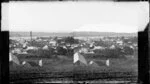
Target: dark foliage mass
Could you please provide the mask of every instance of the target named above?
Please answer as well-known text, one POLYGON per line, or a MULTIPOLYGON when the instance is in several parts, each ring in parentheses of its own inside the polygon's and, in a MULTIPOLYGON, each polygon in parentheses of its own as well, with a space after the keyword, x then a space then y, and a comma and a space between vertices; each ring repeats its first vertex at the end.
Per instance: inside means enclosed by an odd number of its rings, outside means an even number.
POLYGON ((35 56, 44 57, 48 57, 48 58, 52 57, 53 54, 54 56, 54 49, 53 48, 49 48, 49 50, 37 49, 39 50, 30 50, 26 51, 30 54, 33 54, 35 56))
POLYGON ((38 42, 34 40, 32 41, 33 42, 29 41, 29 46, 42 47, 46 45, 47 44, 49 43, 44 41, 38 42))
POLYGON ((79 40, 75 39, 72 37, 66 37, 62 39, 57 39, 57 43, 60 44, 62 42, 64 42, 66 44, 72 44, 70 45, 74 44, 78 44, 79 42, 79 40))
POLYGON ((62 47, 57 47, 56 49, 52 48, 50 48, 47 50, 40 49, 36 50, 29 50, 27 51, 28 53, 33 55, 36 56, 41 57, 45 57, 50 58, 54 56, 59 55, 72 56, 73 54, 73 49, 65 49, 62 47))
POLYGON ((129 42, 136 43, 138 42, 138 38, 136 37, 125 39, 123 36, 122 38, 123 42, 125 43, 129 42))
POLYGON ((77 40, 72 37, 67 37, 64 39, 65 43, 74 44, 80 43, 77 41, 79 40, 77 40))
POLYGON ((101 49, 94 50, 95 55, 103 56, 112 58, 116 58, 125 57, 125 55, 133 55, 134 52, 133 49, 132 49, 128 47, 123 48, 125 49, 118 48, 114 49, 110 49, 100 50, 101 49))
MULTIPOLYGON (((34 41, 29 41, 28 44, 28 46, 32 46, 39 47, 42 49, 34 50, 30 50, 26 51, 30 54, 31 54, 35 56, 42 57, 51 57, 55 55, 59 55, 72 56, 73 54, 73 49, 71 49, 69 45, 69 47, 66 46, 66 48, 64 48, 60 46, 56 46, 56 49, 52 48, 54 47, 49 46, 48 50, 43 50, 42 47, 46 45, 50 45, 48 43, 48 41, 38 41, 32 40, 34 41)), ((72 37, 66 37, 62 39, 59 39, 56 37, 54 38, 57 42, 58 43, 60 44, 61 42, 65 42, 65 44, 70 44, 71 45, 79 42, 77 41, 79 40, 77 40, 72 37)), ((44 39, 49 39, 47 38, 41 38, 44 39)))
POLYGON ((65 49, 62 47, 58 47, 56 48, 57 54, 58 55, 66 55, 67 53, 67 49, 65 49))
POLYGON ((15 40, 9 39, 9 44, 14 44, 18 42, 15 40))
POLYGON ((107 47, 112 45, 113 43, 108 41, 106 42, 101 40, 99 41, 95 41, 95 46, 100 46, 107 47))
POLYGON ((124 54, 127 55, 132 55, 134 52, 134 50, 129 47, 124 47, 124 54))
MULTIPOLYGON (((45 39, 45 41, 39 41, 33 40, 28 42, 28 46, 33 46, 41 48, 37 50, 28 50, 27 52, 31 55, 41 57, 46 57, 50 58, 57 55, 72 56, 73 56, 74 50, 76 49, 72 49, 71 46, 73 44, 78 44, 83 43, 78 40, 79 39, 74 39, 74 37, 70 36, 66 37, 63 38, 59 39, 57 38, 59 37, 54 37, 53 39, 57 41, 57 44, 61 45, 59 46, 55 46, 56 49, 54 49, 54 47, 49 45, 49 39, 52 37, 45 38, 47 37, 39 38, 41 39, 45 39), (48 45, 48 49, 47 50, 43 50, 42 47, 46 45, 48 45), (67 45, 69 44, 70 46, 67 45)), ((133 55, 135 51, 131 48, 128 46, 124 46, 122 50, 118 45, 117 47, 117 45, 110 41, 106 41, 100 40, 99 41, 95 41, 94 45, 94 46, 93 46, 91 47, 89 47, 89 44, 88 46, 87 44, 83 46, 85 47, 87 45, 90 49, 92 49, 96 46, 108 47, 105 49, 98 49, 94 50, 94 54, 92 54, 92 57, 96 58, 99 57, 103 56, 105 57, 116 58, 125 57, 125 55, 133 55), (107 48, 114 44, 115 45, 116 45, 116 48, 112 49, 107 48)), ((134 37, 126 39, 125 37, 121 37, 121 40, 126 43, 130 42, 132 44, 137 42, 137 37, 134 37)), ((119 37, 107 37, 110 39, 116 39, 119 37)), ((16 41, 10 40, 10 44, 14 44, 15 42, 16 41)), ((79 48, 80 50, 80 47, 76 47, 79 48)))
POLYGON ((57 53, 55 54, 59 55, 63 55, 70 56, 71 55, 72 57, 73 53, 73 49, 67 48, 68 49, 64 49, 63 47, 57 47, 56 49, 57 53))

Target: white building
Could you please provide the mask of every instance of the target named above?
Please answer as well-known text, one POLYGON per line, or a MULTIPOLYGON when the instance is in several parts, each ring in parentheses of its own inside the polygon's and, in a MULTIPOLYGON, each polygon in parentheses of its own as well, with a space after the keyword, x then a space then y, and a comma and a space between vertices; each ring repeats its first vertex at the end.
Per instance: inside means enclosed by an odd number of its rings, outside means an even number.
POLYGON ((115 45, 113 45, 108 48, 112 49, 115 49, 115 45))
POLYGON ((116 43, 120 45, 123 45, 123 41, 117 41, 116 43))
POLYGON ((28 46, 26 50, 38 50, 39 48, 38 47, 28 46))
POLYGON ((50 48, 46 45, 41 49, 46 50, 48 50, 50 48))
POLYGON ((106 65, 109 66, 110 66, 110 63, 108 58, 106 61, 106 65))
POLYGON ((86 48, 82 48, 81 47, 80 52, 85 53, 89 52, 88 51, 88 49, 86 48))
POLYGON ((17 57, 11 53, 9 53, 9 62, 16 63, 14 64, 20 65, 20 63, 17 57))
POLYGON ((80 52, 76 52, 74 55, 74 58, 73 63, 79 65, 87 65, 87 62, 85 58, 83 58, 85 57, 80 54, 78 53, 80 52))
POLYGON ((98 49, 102 49, 102 50, 106 48, 101 46, 100 46, 96 46, 95 45, 94 50, 98 49))
POLYGON ((57 42, 53 40, 52 39, 49 43, 50 45, 55 46, 56 46, 57 42))

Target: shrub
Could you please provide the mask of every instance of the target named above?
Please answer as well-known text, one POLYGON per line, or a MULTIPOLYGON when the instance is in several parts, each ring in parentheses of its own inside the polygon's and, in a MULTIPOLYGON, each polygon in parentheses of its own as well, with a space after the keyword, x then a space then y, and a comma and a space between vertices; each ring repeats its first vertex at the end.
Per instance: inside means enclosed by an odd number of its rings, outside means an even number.
POLYGON ((120 48, 115 48, 117 49, 111 49, 99 50, 100 49, 94 50, 95 54, 99 54, 99 55, 108 57, 113 58, 117 58, 123 56, 123 54, 120 48))
POLYGON ((48 50, 39 49, 37 50, 28 50, 27 52, 31 54, 35 54, 33 55, 43 57, 48 57, 48 58, 52 56, 53 54, 54 56, 54 50, 55 49, 51 48, 48 50))

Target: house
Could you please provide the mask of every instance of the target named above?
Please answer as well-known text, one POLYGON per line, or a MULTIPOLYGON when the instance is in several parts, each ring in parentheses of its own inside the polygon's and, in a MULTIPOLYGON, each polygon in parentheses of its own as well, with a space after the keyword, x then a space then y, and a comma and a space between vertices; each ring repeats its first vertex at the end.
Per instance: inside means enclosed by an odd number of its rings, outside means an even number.
POLYGON ((57 45, 57 42, 55 40, 51 40, 49 43, 50 45, 55 46, 57 45))
POLYGON ((18 54, 22 53, 21 49, 20 48, 16 48, 10 52, 18 54))
POLYGON ((46 50, 48 50, 50 48, 46 45, 41 49, 46 50))
POLYGON ((40 48, 32 46, 28 46, 26 50, 38 50, 40 48))
POLYGON ((83 57, 79 52, 77 52, 74 54, 74 58, 73 63, 77 65, 86 66, 87 64, 87 62, 85 58, 84 59, 84 55, 83 57))
POLYGON ((106 66, 110 66, 110 62, 108 58, 106 61, 106 66))
POLYGON ((102 46, 94 46, 94 49, 92 50, 101 49, 102 49, 102 50, 106 48, 102 46))
POLYGON ((129 47, 132 49, 134 49, 134 47, 130 45, 129 47))
POLYGON ((137 47, 137 43, 134 43, 133 46, 137 47))
POLYGON ((115 49, 115 45, 112 45, 108 48, 112 49, 115 49))
POLYGON ((9 61, 10 65, 15 65, 13 64, 20 65, 20 63, 17 57, 11 53, 9 53, 9 61))
POLYGON ((123 41, 118 40, 118 41, 115 42, 118 43, 116 44, 123 45, 123 41))
POLYGON ((83 53, 86 53, 90 50, 87 48, 81 48, 79 51, 83 53))

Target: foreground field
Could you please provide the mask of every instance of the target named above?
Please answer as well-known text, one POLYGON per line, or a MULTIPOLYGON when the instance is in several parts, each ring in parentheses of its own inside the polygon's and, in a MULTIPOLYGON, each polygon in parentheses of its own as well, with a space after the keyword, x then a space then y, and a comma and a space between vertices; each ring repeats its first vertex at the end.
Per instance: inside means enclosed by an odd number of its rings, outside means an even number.
MULTIPOLYGON (((110 65, 108 68, 104 63, 105 59, 91 59, 86 58, 89 63, 90 60, 94 60, 99 66, 100 67, 88 66, 77 66, 72 63, 73 61, 73 59, 68 57, 62 57, 64 56, 54 59, 49 59, 43 58, 43 66, 41 67, 26 67, 22 66, 10 67, 10 81, 13 82, 45 82, 68 81, 70 82, 75 81, 96 81, 102 82, 100 81, 130 81, 135 82, 137 79, 137 59, 110 59, 110 65)), ((28 61, 34 61, 36 62, 40 59, 36 58, 22 58, 21 61, 25 60, 28 61)))
POLYGON ((137 76, 132 72, 116 72, 100 73, 87 72, 83 73, 83 72, 78 73, 62 72, 53 72, 51 73, 33 73, 31 74, 27 73, 29 74, 25 73, 27 74, 20 73, 20 74, 10 75, 11 79, 10 82, 20 83, 23 82, 44 82, 48 81, 46 82, 62 81, 69 81, 67 82, 76 81, 94 81, 92 82, 96 81, 94 82, 98 81, 96 82, 100 81, 98 82, 105 81, 121 81, 128 82, 126 81, 131 82, 136 82, 137 78, 137 76))

